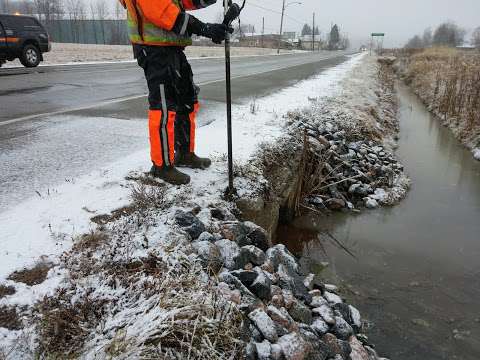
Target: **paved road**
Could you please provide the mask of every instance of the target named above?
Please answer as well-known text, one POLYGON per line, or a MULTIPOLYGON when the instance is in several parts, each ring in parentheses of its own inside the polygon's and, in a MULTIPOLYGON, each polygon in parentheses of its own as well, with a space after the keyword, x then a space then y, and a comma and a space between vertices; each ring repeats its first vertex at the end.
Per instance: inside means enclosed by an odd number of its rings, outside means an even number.
MULTIPOLYGON (((5 209, 40 192, 50 191, 63 181, 69 181, 103 167, 109 163, 148 146, 148 136, 146 124, 147 101, 145 96, 146 88, 142 73, 134 63, 106 65, 84 65, 53 67, 42 67, 34 70, 16 69, 1 69, 0 77, 0 209, 5 209)), ((347 59, 344 53, 320 53, 279 56, 246 57, 233 59, 233 101, 240 103, 248 102, 252 97, 264 95, 297 82, 343 62, 347 59)), ((199 125, 214 121, 224 114, 224 65, 221 59, 192 60, 197 83, 202 85, 200 98, 204 105, 199 117, 199 125)))
MULTIPOLYGON (((0 114, 0 122, 40 114, 44 114, 95 105, 110 100, 119 99, 146 93, 146 88, 142 70, 134 63, 121 63, 117 64, 60 66, 40 67, 32 70, 23 68, 13 69, 0 69, 0 102, 2 110, 0 114)), ((336 58, 343 54, 328 52, 273 56, 242 57, 232 59, 232 75, 236 77, 268 72, 278 69, 314 63, 326 59, 336 58)), ((202 83, 223 80, 224 76, 224 70, 223 59, 199 59, 191 61, 195 76, 195 82, 202 83)), ((296 78, 294 73, 290 78, 296 78)))

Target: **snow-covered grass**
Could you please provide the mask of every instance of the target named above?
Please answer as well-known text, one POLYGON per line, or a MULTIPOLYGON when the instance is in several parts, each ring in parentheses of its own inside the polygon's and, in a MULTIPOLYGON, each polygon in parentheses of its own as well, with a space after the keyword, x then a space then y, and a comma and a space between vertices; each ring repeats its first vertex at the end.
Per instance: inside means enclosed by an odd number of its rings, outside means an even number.
MULTIPOLYGON (((132 48, 130 45, 105 45, 83 44, 57 43, 52 43, 52 50, 44 55, 44 60, 40 65, 64 65, 92 63, 101 63, 134 62, 132 48)), ((221 46, 215 46, 190 46, 186 48, 186 54, 189 59, 200 58, 223 57, 225 49, 221 46)), ((231 52, 232 56, 236 57, 241 56, 269 55, 277 55, 277 49, 242 47, 232 47, 231 52)), ((22 66, 18 60, 6 63, 4 67, 11 67, 22 66)), ((287 50, 282 50, 282 54, 289 54, 294 52, 287 50)))
MULTIPOLYGON (((16 293, 0 298, 0 308, 17 306, 18 315, 25 325, 25 330, 0 329, 0 345, 19 358, 28 357, 34 340, 40 341, 34 346, 48 353, 56 353, 64 338, 54 339, 60 333, 73 337, 79 348, 71 348, 72 354, 82 349, 82 358, 93 358, 99 354, 136 356, 146 342, 170 338, 175 352, 193 351, 192 358, 202 358, 202 351, 215 333, 224 336, 218 351, 212 358, 224 358, 237 351, 235 341, 238 329, 238 316, 227 302, 218 301, 214 287, 215 280, 199 269, 187 236, 175 226, 174 215, 177 209, 207 208, 213 205, 228 209, 232 207, 221 198, 227 184, 226 163, 226 125, 223 113, 218 113, 216 120, 197 130, 197 146, 200 154, 210 155, 214 159, 213 166, 207 171, 186 170, 193 180, 191 185, 180 187, 166 187, 166 192, 155 190, 149 195, 157 199, 150 208, 141 207, 134 195, 139 183, 146 182, 143 172, 149 170, 148 149, 140 151, 92 173, 57 186, 51 186, 51 191, 39 191, 42 195, 24 202, 0 214, 2 257, 0 269, 0 284, 15 287, 16 293), (32 266, 40 260, 57 265, 49 271, 45 283, 30 286, 6 279, 14 270, 32 266), (112 217, 100 226, 92 222, 91 218, 124 207, 126 216, 112 217), (195 329, 201 331, 204 342, 196 344, 195 329), (187 337, 179 340, 180 332, 187 337), (65 315, 59 317, 56 308, 65 315)), ((255 100, 257 110, 252 114, 250 104, 234 106, 234 153, 238 168, 248 164, 260 143, 273 143, 282 135, 285 122, 284 116, 288 111, 311 106, 310 97, 337 96, 342 90, 340 83, 362 59, 362 54, 315 77, 272 95, 255 100)), ((242 196, 258 191, 265 179, 255 177, 237 178, 236 184, 242 196)), ((207 226, 213 226, 209 211, 203 209, 198 216, 207 226)), ((167 185, 148 183, 153 190, 167 185)))

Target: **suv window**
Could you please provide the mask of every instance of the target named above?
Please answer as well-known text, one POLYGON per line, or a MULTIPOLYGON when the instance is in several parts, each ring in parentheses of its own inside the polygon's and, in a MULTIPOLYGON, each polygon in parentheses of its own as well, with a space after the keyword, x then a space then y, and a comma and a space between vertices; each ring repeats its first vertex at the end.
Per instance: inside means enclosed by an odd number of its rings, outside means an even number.
POLYGON ((2 18, 2 23, 6 29, 17 30, 40 30, 41 28, 40 24, 38 23, 36 19, 32 18, 16 16, 6 16, 2 18))
POLYGON ((24 17, 22 17, 18 19, 17 26, 27 28, 25 29, 29 29, 40 30, 41 28, 39 24, 36 20, 36 19, 24 17))

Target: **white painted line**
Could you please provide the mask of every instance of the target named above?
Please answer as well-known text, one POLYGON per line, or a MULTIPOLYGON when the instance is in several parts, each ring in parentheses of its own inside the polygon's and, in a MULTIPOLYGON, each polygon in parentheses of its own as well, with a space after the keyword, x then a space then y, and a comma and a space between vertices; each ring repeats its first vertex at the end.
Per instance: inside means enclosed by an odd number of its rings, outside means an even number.
MULTIPOLYGON (((0 127, 16 123, 42 117, 48 117, 72 112, 85 110, 93 108, 119 103, 126 101, 142 98, 147 96, 147 94, 143 94, 141 95, 137 95, 120 98, 101 102, 84 106, 66 109, 59 110, 51 112, 30 115, 0 122, 0 127)), ((304 63, 296 64, 280 67, 273 68, 265 71, 260 71, 242 75, 232 77, 232 80, 277 71, 308 64, 312 63, 314 62, 306 62, 304 63)), ((204 82, 197 83, 200 86, 207 85, 225 81, 225 78, 204 82)), ((329 59, 334 57, 328 57, 324 57, 318 58, 318 61, 329 59)))
MULTIPOLYGON (((109 60, 107 61, 93 61, 77 62, 44 64, 40 64, 38 67, 46 68, 51 67, 64 67, 71 66, 94 65, 103 65, 129 63, 136 63, 136 60, 109 60)), ((304 52, 294 52, 275 54, 277 53, 267 54, 259 54, 237 55, 231 55, 232 58, 262 57, 273 56, 278 56, 297 55, 310 54, 311 52, 306 51, 304 52)), ((191 57, 187 56, 188 60, 199 60, 220 59, 224 59, 224 56, 207 56, 203 57, 199 56, 191 57)), ((7 69, 22 69, 26 67, 17 65, 10 66, 7 64, 2 68, 7 69)))

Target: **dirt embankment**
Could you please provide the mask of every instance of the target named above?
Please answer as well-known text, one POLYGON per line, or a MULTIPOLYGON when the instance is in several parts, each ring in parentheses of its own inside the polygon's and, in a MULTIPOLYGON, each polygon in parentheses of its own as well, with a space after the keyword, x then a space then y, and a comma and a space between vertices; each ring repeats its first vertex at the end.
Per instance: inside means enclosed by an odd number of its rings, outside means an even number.
POLYGON ((249 217, 269 230, 275 228, 279 220, 289 220, 305 211, 318 211, 325 214, 334 211, 359 211, 397 204, 405 195, 411 185, 403 167, 394 154, 399 128, 397 117, 397 101, 394 85, 394 74, 391 63, 367 57, 342 83, 342 92, 335 97, 321 98, 311 98, 311 108, 293 112, 286 115, 287 124, 285 135, 274 144, 266 144, 256 156, 258 160, 249 166, 257 169, 269 181, 268 198, 256 199, 245 205, 243 199, 239 206, 249 217), (258 207, 258 203, 266 205, 258 207))
POLYGON ((457 138, 472 151, 476 159, 480 161, 480 51, 465 51, 447 48, 432 48, 421 51, 402 51, 397 54, 398 60, 395 66, 398 72, 423 101, 431 112, 441 119, 445 125, 449 127, 457 138))

